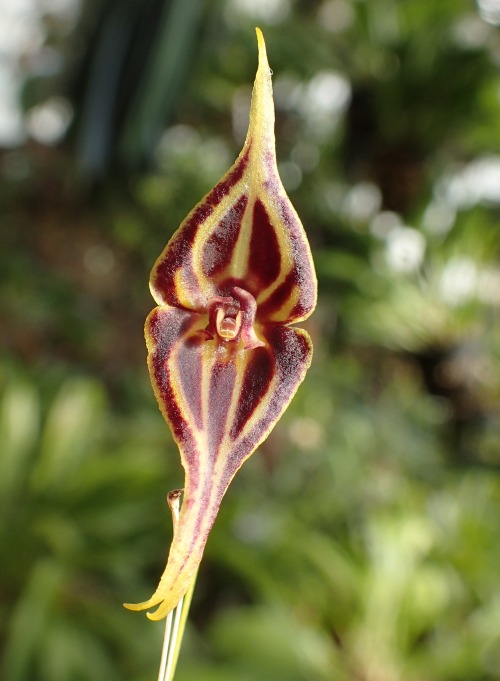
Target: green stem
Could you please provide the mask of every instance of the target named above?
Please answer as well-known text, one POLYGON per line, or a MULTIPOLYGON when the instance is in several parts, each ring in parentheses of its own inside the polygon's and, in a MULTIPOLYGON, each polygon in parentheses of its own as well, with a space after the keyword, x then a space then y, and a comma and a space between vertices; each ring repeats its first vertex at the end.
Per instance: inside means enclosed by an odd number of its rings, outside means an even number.
POLYGON ((158 677, 158 681, 166 681, 167 666, 170 649, 171 631, 172 628, 173 612, 170 612, 167 616, 165 622, 165 631, 164 635, 162 651, 160 663, 160 668, 158 677))
MULTIPOLYGON (((175 608, 168 614, 165 624, 165 629, 158 681, 173 681, 191 602, 197 576, 196 573, 186 593, 175 608)), ((172 513, 173 526, 175 531, 179 515, 180 499, 182 490, 174 490, 167 495, 168 503, 172 513)))
POLYGON ((196 581, 196 573, 185 595, 177 607, 180 611, 178 630, 175 640, 172 657, 172 669, 171 676, 167 677, 167 681, 171 681, 174 675, 177 662, 179 655, 185 628, 196 581))

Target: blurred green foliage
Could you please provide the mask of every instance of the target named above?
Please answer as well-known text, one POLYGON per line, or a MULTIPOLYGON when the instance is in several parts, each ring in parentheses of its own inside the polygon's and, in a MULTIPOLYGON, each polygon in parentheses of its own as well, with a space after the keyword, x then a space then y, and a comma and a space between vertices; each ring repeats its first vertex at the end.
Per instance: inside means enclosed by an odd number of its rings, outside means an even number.
POLYGON ((171 532, 165 493, 183 483, 178 456, 152 396, 144 363, 143 320, 153 305, 147 286, 149 268, 182 218, 230 165, 241 145, 256 62, 255 23, 263 28, 274 73, 278 152, 283 180, 309 234, 318 270, 321 303, 308 325, 315 342, 315 362, 282 422, 236 478, 225 499, 203 561, 178 672, 178 681, 353 681, 492 681, 500 678, 500 323, 500 155, 500 13, 494 2, 466 0, 213 0, 204 2, 91 0, 84 3, 45 3, 44 13, 23 14, 14 30, 38 28, 24 43, 7 45, 20 87, 17 139, 6 140, 0 153, 0 272, 0 501, 1 677, 9 681, 143 680, 156 678, 163 627, 122 609, 121 603, 147 597, 162 570, 171 532))

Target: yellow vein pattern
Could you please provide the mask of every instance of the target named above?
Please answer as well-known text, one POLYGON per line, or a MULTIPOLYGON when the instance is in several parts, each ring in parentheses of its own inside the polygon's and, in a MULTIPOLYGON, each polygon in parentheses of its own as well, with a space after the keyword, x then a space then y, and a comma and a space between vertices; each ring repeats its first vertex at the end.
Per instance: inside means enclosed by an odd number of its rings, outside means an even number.
POLYGON ((233 349, 215 342, 197 342, 199 318, 192 323, 184 335, 177 335, 191 313, 170 307, 156 309, 150 317, 150 338, 162 338, 163 342, 152 350, 150 362, 157 394, 179 445, 186 474, 185 498, 171 548, 168 564, 156 593, 144 603, 129 607, 136 609, 160 607, 149 617, 160 620, 174 607, 185 591, 201 559, 207 538, 223 496, 232 478, 242 464, 266 436, 288 404, 310 363, 312 350, 309 338, 304 331, 280 325, 269 325, 261 332, 267 341, 266 345, 252 350, 233 349), (195 374, 193 367, 199 367, 198 382, 199 394, 189 380, 182 382, 177 378, 188 370, 195 374), (171 344, 168 348, 164 341, 170 334, 171 344))
POLYGON ((291 324, 304 319, 314 310, 316 300, 316 281, 310 249, 302 225, 282 185, 277 168, 274 133, 274 112, 271 77, 262 33, 258 32, 259 52, 259 65, 253 91, 248 132, 242 151, 229 171, 187 216, 155 264, 151 279, 151 290, 157 303, 177 305, 193 310, 204 310, 214 295, 227 295, 233 286, 242 285, 256 298, 259 308, 257 318, 291 324), (284 303, 293 289, 295 300, 293 308, 284 303))
POLYGON ((155 263, 150 280, 151 291, 158 305, 147 318, 145 330, 150 375, 157 401, 178 445, 185 474, 184 500, 170 549, 167 564, 155 594, 145 602, 125 606, 134 610, 157 608, 148 617, 159 620, 168 614, 185 594, 201 560, 205 545, 226 489, 240 466, 266 437, 288 405, 304 377, 312 359, 312 344, 306 331, 288 326, 309 317, 316 303, 316 277, 309 247, 302 225, 283 188, 278 175, 274 145, 274 115, 271 78, 263 37, 258 28, 259 63, 251 101, 249 128, 244 147, 231 169, 188 215, 155 263))

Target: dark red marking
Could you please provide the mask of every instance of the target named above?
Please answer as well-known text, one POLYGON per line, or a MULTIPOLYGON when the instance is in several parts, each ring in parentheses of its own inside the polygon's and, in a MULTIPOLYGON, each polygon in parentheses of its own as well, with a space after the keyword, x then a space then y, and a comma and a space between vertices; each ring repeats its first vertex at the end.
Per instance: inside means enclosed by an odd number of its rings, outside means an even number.
POLYGON ((182 449, 188 465, 194 467, 193 474, 197 477, 197 449, 190 425, 184 417, 176 401, 169 375, 168 363, 172 350, 184 337, 189 336, 189 330, 198 321, 198 315, 175 308, 156 308, 147 319, 147 331, 155 341, 156 347, 149 357, 149 363, 151 378, 158 390, 158 399, 160 408, 168 421, 175 439, 178 443, 182 443, 182 449))
POLYGON ((262 347, 251 351, 252 357, 247 365, 241 386, 236 414, 232 425, 230 434, 233 439, 237 437, 252 415, 266 393, 272 380, 274 373, 274 367, 272 355, 267 348, 262 347))
POLYGON ((182 391, 194 419, 196 427, 199 431, 203 430, 202 411, 202 401, 201 378, 203 368, 202 365, 202 344, 188 341, 184 342, 180 338, 179 343, 179 350, 177 356, 177 376, 180 381, 182 391))
POLYGON ((211 457, 215 457, 219 452, 220 446, 227 429, 227 421, 233 398, 233 393, 236 377, 236 369, 233 361, 225 362, 215 362, 210 379, 209 394, 209 410, 207 426, 208 436, 208 450, 207 454, 211 457))
POLYGON ((310 361, 311 349, 308 339, 295 329, 278 324, 268 324, 263 332, 263 335, 276 378, 275 387, 272 394, 268 396, 268 407, 264 412, 261 418, 244 438, 235 442, 226 465, 229 480, 231 475, 235 473, 243 461, 254 448, 268 430, 277 420, 288 404, 294 392, 304 376, 310 361))
POLYGON ((229 191, 241 178, 248 163, 250 148, 250 144, 248 149, 234 168, 228 175, 226 179, 218 183, 209 193, 206 197, 205 202, 214 207, 219 204, 223 197, 226 196, 229 191))
POLYGON ((170 305, 181 307, 175 285, 175 274, 180 268, 184 269, 185 280, 197 288, 197 281, 192 262, 192 247, 198 228, 213 212, 213 208, 204 204, 196 208, 182 229, 171 240, 164 258, 156 267, 153 273, 152 282, 156 290, 160 292, 164 301, 170 305))
POLYGON ((216 275, 229 265, 236 245, 248 199, 247 195, 242 195, 238 200, 228 211, 219 223, 216 229, 207 241, 202 253, 202 267, 204 274, 208 277, 216 275))
POLYGON ((256 296, 255 292, 251 290, 247 283, 246 279, 242 278, 228 277, 219 283, 218 288, 218 295, 225 297, 232 297, 233 288, 237 287, 242 288, 250 292, 255 298, 256 296))
MULTIPOLYGON (((314 306, 315 296, 314 292, 312 291, 310 296, 302 295, 300 297, 298 301, 291 311, 289 317, 291 321, 295 320, 300 319, 306 316, 314 306)), ((303 293, 305 287, 301 287, 301 294, 303 293)))
POLYGON ((250 275, 256 276, 263 287, 270 285, 279 275, 281 267, 281 260, 279 244, 275 229, 262 202, 258 198, 254 205, 252 227, 252 232, 250 245, 249 268, 250 275))
POLYGON ((293 252, 294 266, 296 280, 300 293, 299 300, 289 316, 290 320, 301 318, 308 314, 314 309, 316 302, 316 294, 317 284, 314 270, 301 224, 293 210, 290 201, 281 197, 276 204, 281 217, 290 235, 290 244, 293 252))
POLYGON ((173 237, 166 251, 164 259, 157 265, 152 276, 152 282, 156 290, 160 292, 163 300, 168 304, 181 307, 174 284, 176 272, 182 268, 184 272, 184 280, 190 290, 196 291, 199 287, 192 261, 192 245, 198 229, 212 213, 214 209, 228 192, 241 178, 248 162, 248 150, 238 163, 225 179, 217 184, 209 193, 200 205, 194 208, 183 226, 173 237))
MULTIPOLYGON (((285 279, 275 290, 268 299, 264 301, 258 306, 257 317, 260 321, 265 321, 274 313, 283 307, 291 295, 294 286, 297 282, 297 279, 295 269, 292 269, 285 279)), ((288 320, 283 320, 279 320, 284 322, 288 320)))
POLYGON ((296 381, 297 371, 305 371, 304 363, 307 363, 311 351, 310 342, 307 337, 300 333, 295 329, 278 324, 267 324, 263 331, 264 338, 272 349, 275 355, 278 373, 280 378, 280 392, 286 391, 288 383, 296 381))

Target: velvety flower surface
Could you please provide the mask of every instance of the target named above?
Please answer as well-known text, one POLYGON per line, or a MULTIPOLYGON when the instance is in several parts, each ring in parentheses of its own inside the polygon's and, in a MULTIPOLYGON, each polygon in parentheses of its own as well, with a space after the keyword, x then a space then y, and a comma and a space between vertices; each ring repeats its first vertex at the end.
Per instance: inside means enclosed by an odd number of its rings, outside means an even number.
POLYGON ((151 379, 160 408, 180 449, 185 475, 184 499, 169 554, 168 561, 157 590, 147 602, 125 606, 135 610, 158 608, 147 616, 154 620, 163 618, 177 605, 195 574, 224 493, 236 472, 268 434, 288 405, 311 362, 312 344, 306 331, 289 326, 307 318, 315 308, 317 287, 313 263, 303 227, 283 188, 277 170, 274 134, 274 112, 271 77, 262 33, 257 28, 259 63, 252 96, 249 127, 244 147, 231 169, 185 219, 155 264, 151 277, 151 291, 158 306, 148 315, 145 330, 151 379))

